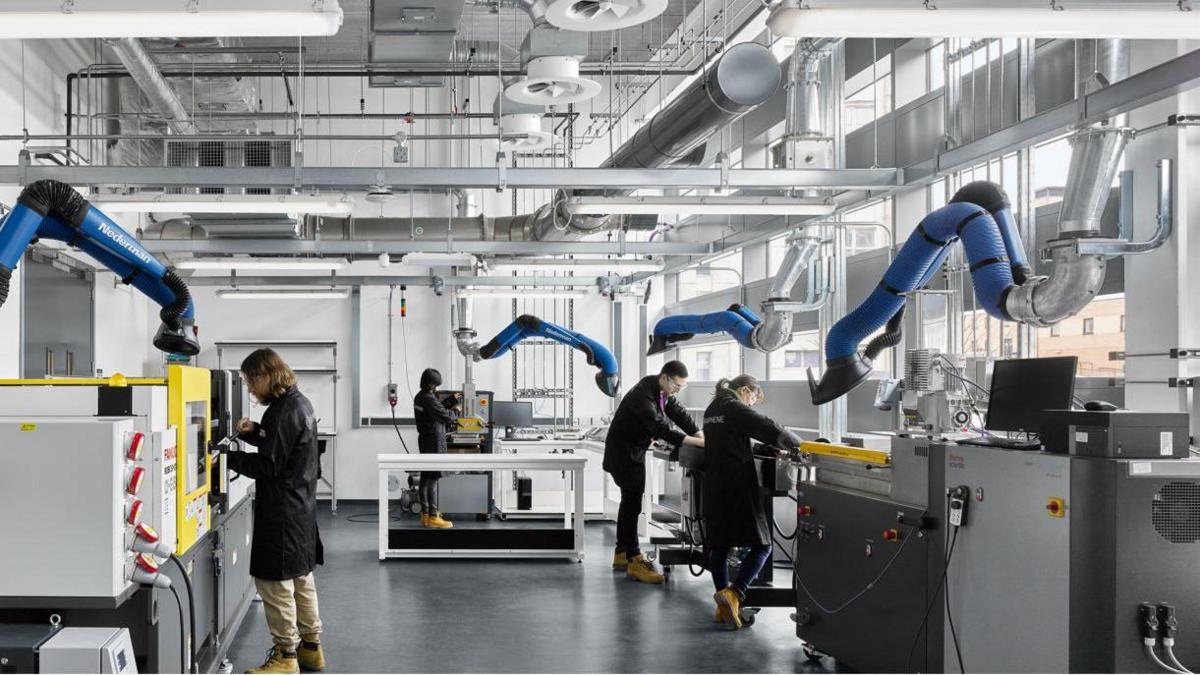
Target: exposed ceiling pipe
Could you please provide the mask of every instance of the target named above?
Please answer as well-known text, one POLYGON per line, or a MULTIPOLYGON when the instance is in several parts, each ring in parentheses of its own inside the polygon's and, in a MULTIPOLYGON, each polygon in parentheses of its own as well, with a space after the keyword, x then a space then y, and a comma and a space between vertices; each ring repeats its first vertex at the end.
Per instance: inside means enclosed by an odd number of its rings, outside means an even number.
POLYGON ((196 128, 183 104, 162 75, 155 61, 145 50, 138 38, 122 38, 107 41, 132 78, 152 105, 163 117, 172 130, 179 134, 190 134, 196 132, 196 128))
MULTIPOLYGON (((742 43, 732 47, 700 78, 648 121, 602 165, 607 168, 654 168, 691 160, 703 155, 705 143, 720 130, 768 100, 777 91, 782 75, 778 62, 767 48, 756 43, 742 43)), ((508 229, 510 239, 548 241, 576 238, 619 227, 626 221, 622 216, 567 215, 557 200, 541 207, 533 213, 496 220, 497 232, 508 229)))
MULTIPOLYGON (((1101 218, 1126 144, 1133 131, 1126 126, 1127 116, 1119 116, 1079 128, 1070 138, 1072 152, 1058 226, 1059 237, 1047 243, 1055 266, 1050 277, 1032 279, 1017 288, 1006 297, 1005 309, 1014 320, 1038 326, 1050 326, 1079 312, 1099 291, 1105 278, 1105 256, 1098 254, 1081 254, 1076 246, 1080 238, 1099 237, 1101 218)), ((1126 39, 1077 41, 1077 70, 1081 92, 1088 93, 1129 76, 1129 43, 1126 39)))

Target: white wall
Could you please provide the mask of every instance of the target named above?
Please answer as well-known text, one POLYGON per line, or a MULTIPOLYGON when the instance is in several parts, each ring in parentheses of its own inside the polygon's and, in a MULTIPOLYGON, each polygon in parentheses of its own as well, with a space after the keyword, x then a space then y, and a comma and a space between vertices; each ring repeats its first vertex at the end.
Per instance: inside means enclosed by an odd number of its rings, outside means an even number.
MULTIPOLYGON (((403 452, 394 430, 388 427, 355 429, 352 405, 355 384, 352 378, 352 300, 292 301, 252 301, 217 299, 214 287, 193 287, 203 347, 198 363, 205 367, 217 367, 216 341, 238 339, 334 339, 338 344, 337 456, 338 498, 367 500, 376 496, 375 456, 382 452, 403 452)), ((439 368, 445 377, 444 388, 457 388, 462 382, 463 362, 450 336, 450 295, 437 296, 428 288, 409 287, 406 292, 408 317, 399 318, 400 292, 397 288, 393 299, 392 376, 388 371, 388 286, 365 286, 361 293, 361 347, 359 391, 362 417, 387 418, 386 387, 390 380, 399 384, 400 400, 396 410, 397 418, 409 418, 420 372, 427 367, 439 368)), ((593 383, 595 369, 587 365, 582 353, 571 350, 575 373, 576 417, 598 417, 609 413, 611 402, 593 383)), ((575 329, 607 345, 611 343, 609 302, 596 296, 576 303, 575 329)), ((498 401, 512 398, 512 354, 475 364, 474 376, 478 389, 494 391, 498 401)), ((475 301, 474 322, 484 343, 511 322, 511 302, 488 299, 475 301)), ((333 413, 325 376, 300 374, 301 387, 313 400, 317 416, 329 420, 333 413)), ((290 362, 316 365, 317 351, 292 349, 281 351, 290 362)), ((223 367, 236 367, 245 350, 225 353, 223 367)), ((410 426, 401 431, 411 450, 416 451, 416 434, 410 426)), ((523 360, 527 348, 517 347, 523 360)), ((535 305, 519 311, 538 311, 535 305)), ((550 366, 538 366, 543 372, 550 366)))
MULTIPOLYGON (((42 40, 0 40, 0 129, 5 133, 21 133, 21 128, 27 128, 31 134, 61 132, 65 130, 65 75, 85 65, 83 43, 72 41, 42 40), (22 87, 22 70, 27 87, 22 87), (22 69, 22 51, 24 51, 24 65, 22 69)), ((20 268, 17 269, 8 301, 0 310, 0 377, 16 377, 20 376, 21 313, 20 268)), ((0 164, 16 164, 21 143, 15 142, 0 142, 0 164)), ((18 186, 0 186, 0 200, 11 207, 20 191, 18 186)))

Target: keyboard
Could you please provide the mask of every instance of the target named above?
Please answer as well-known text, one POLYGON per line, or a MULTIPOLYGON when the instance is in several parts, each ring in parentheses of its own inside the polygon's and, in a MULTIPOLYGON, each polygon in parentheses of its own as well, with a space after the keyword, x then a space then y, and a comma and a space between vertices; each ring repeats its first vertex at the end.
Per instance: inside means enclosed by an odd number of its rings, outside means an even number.
POLYGON ((961 445, 970 445, 990 447, 995 447, 1018 450, 1036 450, 1041 449, 1041 441, 1032 441, 1012 439, 1000 437, 983 436, 961 439, 956 442, 961 445))

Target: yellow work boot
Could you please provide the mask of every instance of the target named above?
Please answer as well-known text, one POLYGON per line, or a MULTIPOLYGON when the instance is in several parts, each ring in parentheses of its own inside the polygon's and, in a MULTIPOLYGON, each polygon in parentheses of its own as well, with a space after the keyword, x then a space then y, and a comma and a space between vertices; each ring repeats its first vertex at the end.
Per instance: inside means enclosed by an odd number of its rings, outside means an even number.
POLYGON ((724 624, 729 623, 729 615, 728 611, 725 607, 718 603, 714 615, 714 622, 724 624))
POLYGON ((713 597, 719 608, 724 608, 729 619, 726 623, 736 629, 740 629, 743 624, 741 609, 741 600, 736 591, 731 588, 727 588, 715 593, 713 597))
POLYGON ((443 518, 442 513, 439 513, 428 516, 425 526, 430 528, 439 529, 448 529, 453 528, 453 523, 443 518))
POLYGON ((612 566, 614 570, 626 570, 629 563, 626 553, 623 551, 617 551, 614 555, 612 566))
POLYGON ((266 661, 260 666, 256 668, 250 668, 246 672, 250 674, 296 674, 300 672, 296 652, 286 652, 276 646, 268 650, 266 661))
POLYGON ((655 570, 654 565, 639 554, 628 561, 626 572, 627 577, 643 583, 656 584, 662 584, 664 581, 664 576, 655 570))
POLYGON ((420 521, 422 527, 429 527, 429 515, 425 513, 420 513, 420 521))
POLYGON ((307 640, 302 638, 297 650, 297 656, 300 667, 309 671, 322 671, 325 667, 325 660, 321 643, 317 640, 307 640))

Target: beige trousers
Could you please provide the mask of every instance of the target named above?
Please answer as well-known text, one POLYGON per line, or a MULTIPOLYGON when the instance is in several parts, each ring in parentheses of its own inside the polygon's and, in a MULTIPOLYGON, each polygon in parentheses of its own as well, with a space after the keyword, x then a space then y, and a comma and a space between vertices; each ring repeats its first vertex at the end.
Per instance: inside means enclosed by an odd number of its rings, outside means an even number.
POLYGON ((284 651, 295 651, 301 638, 310 641, 318 641, 322 628, 318 610, 318 602, 313 573, 285 581, 272 581, 255 578, 255 586, 262 599, 267 624, 277 646, 284 651))

